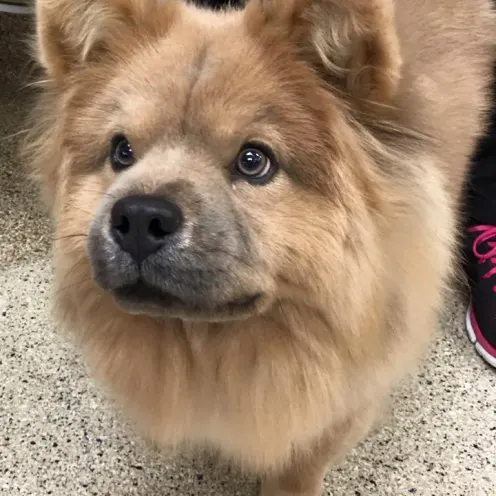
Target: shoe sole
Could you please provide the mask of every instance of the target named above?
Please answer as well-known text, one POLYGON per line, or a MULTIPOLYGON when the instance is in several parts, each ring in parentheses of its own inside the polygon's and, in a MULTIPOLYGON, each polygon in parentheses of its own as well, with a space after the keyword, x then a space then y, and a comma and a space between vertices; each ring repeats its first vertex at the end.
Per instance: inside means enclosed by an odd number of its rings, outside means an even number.
POLYGON ((477 336, 472 324, 471 315, 471 307, 468 308, 466 315, 466 329, 468 336, 470 340, 474 346, 477 352, 482 358, 484 361, 494 368, 496 368, 496 358, 494 357, 485 350, 477 340, 477 336))

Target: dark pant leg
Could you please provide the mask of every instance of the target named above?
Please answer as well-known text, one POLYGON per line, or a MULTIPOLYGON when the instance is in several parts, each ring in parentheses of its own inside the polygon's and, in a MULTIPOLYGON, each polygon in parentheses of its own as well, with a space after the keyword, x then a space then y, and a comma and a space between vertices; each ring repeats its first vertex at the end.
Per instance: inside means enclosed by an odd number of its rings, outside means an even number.
POLYGON ((473 160, 473 163, 467 187, 467 194, 465 208, 468 218, 469 224, 483 224, 496 225, 496 65, 494 71, 495 79, 493 85, 493 106, 490 127, 486 135, 480 142, 473 160))

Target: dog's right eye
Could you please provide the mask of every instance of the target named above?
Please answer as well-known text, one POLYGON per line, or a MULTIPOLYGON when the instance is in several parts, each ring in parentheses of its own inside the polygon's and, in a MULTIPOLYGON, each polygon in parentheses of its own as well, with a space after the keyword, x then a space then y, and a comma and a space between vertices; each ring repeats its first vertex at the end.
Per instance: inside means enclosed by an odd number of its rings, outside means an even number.
POLYGON ((131 145, 127 138, 123 135, 117 135, 111 140, 110 159, 111 165, 115 172, 121 171, 131 166, 135 162, 133 150, 131 145))

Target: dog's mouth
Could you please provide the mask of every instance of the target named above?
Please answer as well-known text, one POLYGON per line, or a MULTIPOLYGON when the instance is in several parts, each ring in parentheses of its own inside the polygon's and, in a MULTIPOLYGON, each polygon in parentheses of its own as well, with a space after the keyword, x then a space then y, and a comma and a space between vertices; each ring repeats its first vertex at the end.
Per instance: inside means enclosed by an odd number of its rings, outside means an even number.
POLYGON ((135 283, 118 288, 113 291, 113 295, 119 305, 131 313, 143 313, 157 316, 177 317, 194 319, 221 320, 242 318, 255 312, 264 298, 263 293, 258 292, 223 302, 206 301, 202 299, 192 300, 176 295, 153 286, 140 279, 135 283))

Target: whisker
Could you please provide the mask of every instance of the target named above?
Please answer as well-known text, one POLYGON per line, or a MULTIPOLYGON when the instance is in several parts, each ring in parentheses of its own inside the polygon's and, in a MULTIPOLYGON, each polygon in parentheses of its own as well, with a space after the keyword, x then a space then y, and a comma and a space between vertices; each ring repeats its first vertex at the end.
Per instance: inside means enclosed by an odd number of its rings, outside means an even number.
POLYGON ((86 214, 92 217, 94 216, 94 212, 91 212, 84 209, 80 207, 76 206, 72 206, 68 208, 66 208, 66 210, 67 212, 76 211, 86 214))
POLYGON ((77 261, 77 262, 73 264, 69 271, 66 273, 65 278, 71 278, 75 271, 79 269, 87 260, 84 256, 77 261))
POLYGON ((76 282, 75 282, 63 287, 58 289, 54 294, 56 296, 69 289, 82 284, 91 282, 93 279, 92 277, 88 277, 84 279, 76 282))
POLYGON ((25 89, 29 89, 35 87, 42 87, 52 82, 52 80, 50 79, 41 79, 39 80, 28 82, 25 83, 22 88, 25 89))
POLYGON ((80 233, 76 233, 78 234, 71 234, 58 237, 53 237, 52 240, 53 242, 60 241, 65 239, 78 238, 87 238, 88 236, 88 234, 80 233))
POLYGON ((118 198, 114 195, 108 192, 94 189, 83 188, 81 191, 82 193, 86 192, 87 193, 92 193, 104 196, 104 197, 108 197, 112 199, 116 199, 118 198))
POLYGON ((217 248, 213 250, 205 250, 201 253, 197 253, 197 255, 201 256, 207 254, 215 255, 220 254, 224 255, 229 258, 233 260, 242 264, 251 269, 254 269, 254 266, 245 260, 230 252, 226 250, 223 250, 219 248, 217 248))
POLYGON ((14 138, 16 138, 23 135, 27 135, 29 132, 29 130, 27 129, 23 129, 16 132, 10 134, 1 138, 0 137, 0 141, 8 141, 14 138))

